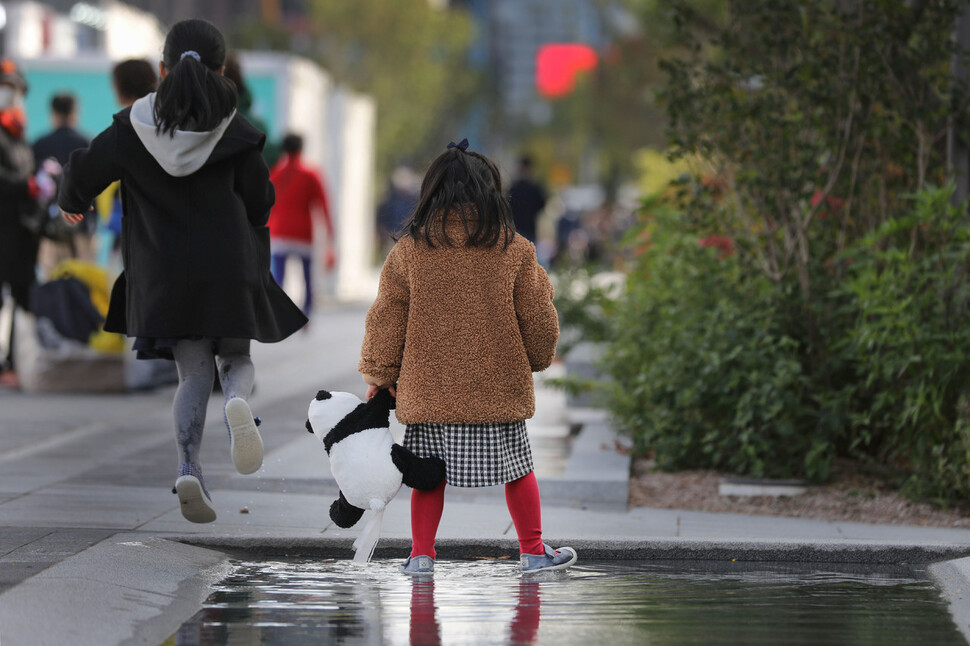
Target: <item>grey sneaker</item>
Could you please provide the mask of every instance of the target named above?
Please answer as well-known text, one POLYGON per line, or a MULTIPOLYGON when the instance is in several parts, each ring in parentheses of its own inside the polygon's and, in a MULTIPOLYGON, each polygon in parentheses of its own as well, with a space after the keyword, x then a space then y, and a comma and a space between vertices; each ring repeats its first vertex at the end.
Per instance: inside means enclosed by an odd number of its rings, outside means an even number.
POLYGON ((204 523, 213 522, 216 518, 216 511, 212 503, 211 498, 206 488, 201 471, 195 464, 183 463, 179 469, 179 476, 172 491, 178 495, 181 511, 186 520, 196 523, 204 523))
POLYGON ((409 556, 401 566, 401 570, 405 573, 411 575, 431 575, 434 571, 434 559, 425 555, 421 555, 413 557, 409 556))
POLYGON ((577 552, 571 547, 563 547, 558 550, 554 550, 546 544, 542 544, 546 552, 542 555, 524 554, 520 554, 520 560, 521 568, 524 573, 529 573, 545 571, 562 570, 567 568, 574 564, 577 560, 578 556, 577 552))

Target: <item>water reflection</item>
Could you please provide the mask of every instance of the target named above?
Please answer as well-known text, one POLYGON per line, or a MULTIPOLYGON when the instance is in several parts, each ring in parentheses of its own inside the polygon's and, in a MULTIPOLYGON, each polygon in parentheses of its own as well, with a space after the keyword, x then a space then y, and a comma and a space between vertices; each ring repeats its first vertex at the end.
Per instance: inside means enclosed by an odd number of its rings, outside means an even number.
POLYGON ((555 644, 666 645, 695 644, 964 644, 937 590, 923 573, 905 567, 848 569, 840 566, 695 562, 622 562, 581 564, 567 571, 535 577, 520 576, 516 561, 487 559, 474 561, 438 561, 434 578, 412 578, 398 571, 399 560, 379 560, 363 566, 347 561, 322 560, 312 561, 240 563, 197 613, 164 645, 297 646, 314 644, 373 645, 555 644))
POLYGON ((410 644, 417 646, 441 646, 440 627, 437 616, 434 595, 434 582, 432 578, 419 578, 415 577, 412 582, 412 589, 410 611, 410 644))
POLYGON ((534 580, 521 580, 519 583, 516 609, 510 628, 510 643, 519 646, 527 646, 535 643, 539 628, 541 599, 540 594, 540 584, 534 580))
POLYGON ((437 609, 434 604, 434 579, 426 578, 415 578, 411 583, 411 643, 415 646, 441 646, 441 627, 438 623, 438 616, 437 609))
MULTIPOLYGON (((441 628, 437 615, 437 608, 434 595, 435 585, 433 578, 421 578, 415 577, 412 581, 409 642, 411 646, 441 646, 441 628)), ((508 637, 504 642, 516 646, 530 646, 536 643, 541 615, 540 609, 541 605, 540 583, 534 580, 519 580, 516 606, 509 626, 508 637)))

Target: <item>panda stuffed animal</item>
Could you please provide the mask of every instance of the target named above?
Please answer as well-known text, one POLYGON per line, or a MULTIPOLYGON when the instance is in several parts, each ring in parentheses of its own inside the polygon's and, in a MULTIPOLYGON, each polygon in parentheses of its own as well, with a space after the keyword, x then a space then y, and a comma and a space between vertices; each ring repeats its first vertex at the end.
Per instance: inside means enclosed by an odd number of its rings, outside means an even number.
POLYGON ((421 490, 435 489, 445 477, 445 463, 439 458, 420 458, 404 447, 393 442, 389 428, 390 411, 394 408, 394 399, 388 390, 382 389, 366 404, 352 393, 319 391, 309 407, 306 429, 322 441, 330 460, 332 474, 339 488, 339 497, 330 507, 330 517, 336 525, 345 529, 354 526, 368 509, 376 513, 355 544, 357 561, 367 561, 376 545, 384 507, 398 492, 402 484, 421 490))

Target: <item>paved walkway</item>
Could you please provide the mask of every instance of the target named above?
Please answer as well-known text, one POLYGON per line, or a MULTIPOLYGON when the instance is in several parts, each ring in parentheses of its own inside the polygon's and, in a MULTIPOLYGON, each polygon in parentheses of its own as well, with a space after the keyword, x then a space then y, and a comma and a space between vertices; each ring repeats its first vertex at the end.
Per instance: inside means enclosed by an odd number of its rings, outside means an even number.
MULTIPOLYGON (((308 403, 318 389, 364 391, 355 369, 362 337, 364 308, 348 306, 317 314, 310 330, 276 345, 254 347, 258 389, 252 399, 253 411, 265 420, 261 430, 267 450, 263 469, 253 476, 239 476, 232 468, 218 395, 211 400, 202 461, 219 516, 213 524, 194 525, 184 521, 170 492, 178 466, 171 430, 171 387, 150 393, 119 395, 31 395, 0 391, 0 621, 8 623, 25 612, 47 612, 40 582, 54 576, 96 577, 84 568, 104 568, 106 559, 116 562, 118 546, 154 546, 153 568, 138 571, 157 585, 171 577, 177 590, 186 580, 178 572, 195 558, 182 551, 194 549, 158 539, 175 538, 232 549, 347 549, 360 528, 342 530, 332 525, 326 513, 336 493, 321 443, 303 429, 308 403)), ((657 557, 786 558, 801 554, 802 560, 836 560, 853 549, 886 560, 926 560, 931 556, 970 555, 970 529, 895 526, 626 507, 629 459, 617 451, 615 437, 602 415, 566 407, 563 394, 539 385, 537 415, 529 424, 543 500, 543 529, 548 542, 587 547, 587 554, 621 554, 657 557)), ((440 558, 468 555, 468 550, 515 552, 515 536, 500 487, 477 490, 449 489, 440 532, 440 558)), ((406 489, 386 512, 381 547, 402 554, 410 532, 406 489)), ((10 628, 0 622, 0 638, 6 646, 10 628)))

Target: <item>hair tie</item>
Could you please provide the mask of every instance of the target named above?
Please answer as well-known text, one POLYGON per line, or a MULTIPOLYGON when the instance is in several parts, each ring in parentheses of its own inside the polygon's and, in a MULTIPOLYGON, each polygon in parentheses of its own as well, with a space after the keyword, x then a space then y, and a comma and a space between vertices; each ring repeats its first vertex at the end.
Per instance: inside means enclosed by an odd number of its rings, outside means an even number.
POLYGON ((447 148, 449 149, 453 148, 457 148, 463 152, 467 151, 469 143, 466 137, 457 144, 452 141, 448 144, 447 148))
POLYGON ((180 60, 186 58, 184 57, 189 56, 200 62, 201 62, 201 58, 197 51, 191 50, 185 50, 180 56, 180 60))

